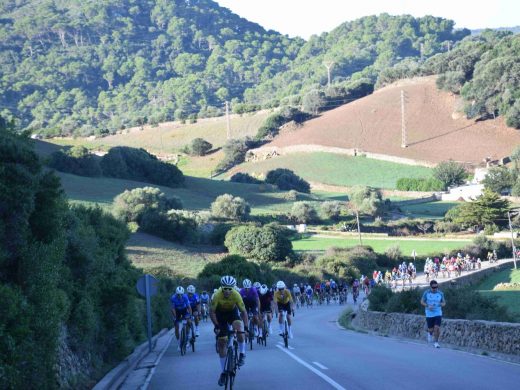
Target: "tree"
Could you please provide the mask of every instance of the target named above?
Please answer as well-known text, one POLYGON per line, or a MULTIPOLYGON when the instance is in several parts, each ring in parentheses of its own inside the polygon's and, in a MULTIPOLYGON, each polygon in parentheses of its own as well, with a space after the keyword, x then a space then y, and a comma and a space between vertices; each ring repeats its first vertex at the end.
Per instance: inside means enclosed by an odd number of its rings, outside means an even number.
POLYGON ((498 226, 502 226, 506 225, 507 220, 507 212, 510 207, 510 201, 501 199, 498 194, 488 189, 484 189, 483 194, 474 201, 472 202, 468 202, 458 206, 447 213, 447 218, 451 219, 453 222, 463 224, 464 226, 471 227, 475 226, 480 229, 486 226, 495 224, 498 226))
POLYGON ((211 205, 211 213, 215 218, 229 219, 233 220, 238 221, 245 219, 249 216, 251 209, 249 204, 243 199, 239 197, 234 197, 229 194, 224 194, 217 197, 211 205))
POLYGON ((292 170, 281 168, 276 168, 278 169, 268 171, 266 175, 265 182, 275 185, 281 190, 294 190, 305 193, 310 193, 310 184, 302 178, 295 174, 292 170))
POLYGON ((335 221, 339 219, 341 213, 345 206, 346 205, 342 202, 336 201, 327 201, 322 203, 320 208, 322 213, 325 217, 335 221))
POLYGON ((464 183, 467 175, 467 173, 463 165, 450 160, 439 163, 434 169, 434 177, 443 183, 445 189, 452 186, 457 186, 464 183))
POLYGON ((513 185, 513 178, 511 173, 508 168, 503 166, 497 167, 491 167, 482 182, 486 188, 490 189, 490 190, 499 194, 505 190, 510 190, 513 185))
POLYGON ((295 202, 292 207, 290 213, 290 217, 298 223, 310 223, 314 222, 318 219, 318 215, 314 207, 310 203, 304 202, 295 202))
POLYGON ((211 150, 213 146, 212 144, 201 138, 196 138, 191 142, 191 146, 190 149, 192 154, 198 156, 203 156, 207 154, 207 152, 211 150))
POLYGON ((370 187, 355 186, 349 195, 348 207, 354 214, 356 216, 360 245, 362 244, 360 225, 360 220, 359 218, 360 214, 367 214, 373 216, 378 214, 382 209, 383 204, 381 191, 370 187))
POLYGON ((151 187, 145 187, 128 190, 116 196, 114 200, 113 212, 116 217, 127 223, 132 222, 140 223, 144 215, 151 212, 160 213, 173 209, 182 209, 182 203, 180 199, 176 197, 172 197, 168 198, 159 188, 151 187))

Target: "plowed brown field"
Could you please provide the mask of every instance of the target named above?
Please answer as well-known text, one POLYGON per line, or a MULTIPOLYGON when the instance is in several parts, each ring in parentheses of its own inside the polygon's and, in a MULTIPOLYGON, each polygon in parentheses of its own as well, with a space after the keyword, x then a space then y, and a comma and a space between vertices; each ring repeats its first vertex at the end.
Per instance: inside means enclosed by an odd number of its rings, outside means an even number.
POLYGON ((436 163, 445 160, 451 159, 476 165, 482 163, 484 158, 498 159, 510 155, 515 146, 520 145, 520 131, 506 126, 502 118, 483 121, 468 120, 456 110, 461 105, 459 97, 446 92, 437 90, 434 77, 423 77, 398 82, 383 88, 366 97, 324 113, 319 117, 308 121, 300 128, 283 132, 266 146, 317 145, 344 148, 357 148, 362 151, 401 157, 436 163), (405 108, 408 148, 401 148, 401 89, 405 92, 406 99, 405 108))

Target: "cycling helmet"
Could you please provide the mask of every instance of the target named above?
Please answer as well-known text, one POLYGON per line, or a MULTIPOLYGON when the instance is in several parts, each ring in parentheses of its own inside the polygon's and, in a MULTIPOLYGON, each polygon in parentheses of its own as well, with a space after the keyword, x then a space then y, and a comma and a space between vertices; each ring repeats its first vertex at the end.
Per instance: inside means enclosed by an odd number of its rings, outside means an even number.
POLYGON ((218 289, 214 289, 213 293, 215 293, 213 294, 217 293, 218 289))
POLYGON ((285 289, 286 287, 285 283, 282 281, 278 281, 276 284, 276 288, 279 289, 285 289))
POLYGON ((295 282, 293 286, 295 287, 298 287, 298 284, 296 283, 295 282))
POLYGON ((261 283, 259 282, 254 282, 253 284, 253 288, 254 286, 257 290, 261 288, 261 283))
POLYGON ((187 292, 192 294, 195 293, 196 290, 194 286, 193 285, 189 285, 187 288, 187 292))
POLYGON ((182 286, 178 286, 176 289, 176 294, 184 294, 184 288, 182 286))
POLYGON ((251 280, 247 279, 244 279, 243 282, 243 287, 246 288, 251 288, 252 284, 251 280))
POLYGON ((226 287, 232 287, 236 286, 236 281, 234 277, 228 275, 221 277, 221 286, 226 287))
POLYGON ((267 293, 268 289, 267 285, 263 284, 264 285, 261 285, 260 289, 260 293, 261 295, 265 295, 267 293))

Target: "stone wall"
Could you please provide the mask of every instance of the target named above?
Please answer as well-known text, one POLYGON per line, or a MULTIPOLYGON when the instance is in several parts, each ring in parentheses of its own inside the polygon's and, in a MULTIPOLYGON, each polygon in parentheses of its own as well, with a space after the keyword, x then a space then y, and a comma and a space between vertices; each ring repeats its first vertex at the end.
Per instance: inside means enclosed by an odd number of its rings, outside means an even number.
MULTIPOLYGON (((520 356, 520 324, 485 321, 456 320, 452 319, 443 319, 440 342, 456 346, 490 352, 496 352, 520 356)), ((421 340, 426 340, 426 324, 424 316, 399 313, 387 313, 359 310, 352 323, 356 327, 377 332, 381 334, 421 340)))

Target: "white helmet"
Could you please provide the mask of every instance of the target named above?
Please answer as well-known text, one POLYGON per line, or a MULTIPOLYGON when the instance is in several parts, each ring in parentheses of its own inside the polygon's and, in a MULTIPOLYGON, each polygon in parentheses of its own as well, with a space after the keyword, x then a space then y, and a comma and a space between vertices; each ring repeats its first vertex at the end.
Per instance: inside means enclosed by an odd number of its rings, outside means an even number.
POLYGON ((178 286, 176 289, 176 294, 184 294, 184 288, 182 286, 178 286))
POLYGON ((260 289, 260 293, 261 295, 265 295, 267 293, 268 289, 267 285, 263 284, 264 285, 261 285, 260 289))
POLYGON ((253 284, 253 288, 254 286, 258 291, 261 287, 261 283, 259 282, 254 282, 253 284))
POLYGON ((294 283, 294 287, 298 287, 298 284, 296 283, 294 283))
POLYGON ((189 285, 187 288, 187 292, 192 294, 195 293, 196 290, 194 286, 193 285, 189 285))
POLYGON ((234 277, 232 276, 226 275, 221 278, 221 286, 226 287, 232 287, 236 286, 236 281, 234 277))
POLYGON ((243 287, 246 288, 251 288, 252 284, 251 280, 247 279, 244 279, 243 282, 243 287))
POLYGON ((285 289, 286 287, 285 283, 282 281, 278 281, 276 285, 276 288, 279 289, 285 289))
POLYGON ((217 293, 218 289, 214 289, 213 293, 217 293))

